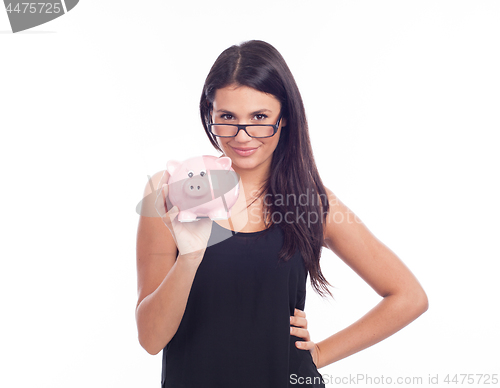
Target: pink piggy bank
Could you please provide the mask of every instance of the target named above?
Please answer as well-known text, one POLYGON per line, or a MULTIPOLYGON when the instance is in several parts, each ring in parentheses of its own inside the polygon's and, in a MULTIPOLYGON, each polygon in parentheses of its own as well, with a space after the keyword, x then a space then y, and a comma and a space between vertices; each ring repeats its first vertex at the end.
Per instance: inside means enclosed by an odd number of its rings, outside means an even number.
POLYGON ((188 159, 182 162, 172 160, 167 162, 167 167, 170 177, 167 183, 169 187, 169 198, 172 204, 179 208, 178 221, 183 222, 198 221, 197 217, 208 217, 212 220, 221 220, 230 218, 230 209, 235 204, 239 194, 239 176, 231 167, 231 159, 227 157, 216 158, 218 157, 204 155, 188 159))

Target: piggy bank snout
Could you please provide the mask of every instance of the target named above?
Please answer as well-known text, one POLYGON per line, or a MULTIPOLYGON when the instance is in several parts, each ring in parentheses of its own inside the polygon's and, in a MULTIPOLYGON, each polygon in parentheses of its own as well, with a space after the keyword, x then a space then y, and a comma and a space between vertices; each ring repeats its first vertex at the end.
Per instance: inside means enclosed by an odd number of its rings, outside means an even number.
POLYGON ((196 177, 198 178, 187 179, 184 183, 184 190, 183 190, 185 194, 191 197, 195 197, 204 196, 210 189, 209 183, 207 178, 196 177))

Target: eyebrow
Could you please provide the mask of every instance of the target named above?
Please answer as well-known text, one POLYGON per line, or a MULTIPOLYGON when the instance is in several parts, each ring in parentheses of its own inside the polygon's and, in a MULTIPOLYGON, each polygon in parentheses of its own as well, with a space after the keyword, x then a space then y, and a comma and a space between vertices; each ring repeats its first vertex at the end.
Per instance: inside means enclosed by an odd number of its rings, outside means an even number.
MULTIPOLYGON (((261 109, 250 113, 251 116, 267 112, 272 113, 272 111, 268 109, 261 109)), ((215 111, 217 112, 215 113, 221 113, 230 114, 234 116, 235 115, 233 112, 223 109, 219 109, 215 111)))

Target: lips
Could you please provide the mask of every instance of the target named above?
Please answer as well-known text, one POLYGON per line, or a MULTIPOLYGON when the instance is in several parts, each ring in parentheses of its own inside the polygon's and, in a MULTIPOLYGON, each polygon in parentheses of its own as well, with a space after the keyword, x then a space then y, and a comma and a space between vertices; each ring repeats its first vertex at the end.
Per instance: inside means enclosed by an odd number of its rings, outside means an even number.
POLYGON ((258 147, 256 148, 236 148, 232 147, 233 151, 239 155, 242 156, 247 156, 251 155, 257 151, 258 147))

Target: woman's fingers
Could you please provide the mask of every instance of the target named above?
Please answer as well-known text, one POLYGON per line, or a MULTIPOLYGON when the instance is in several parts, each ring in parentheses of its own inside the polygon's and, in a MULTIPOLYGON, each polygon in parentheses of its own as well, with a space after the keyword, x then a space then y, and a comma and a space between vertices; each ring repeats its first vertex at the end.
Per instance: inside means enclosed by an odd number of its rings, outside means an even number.
POLYGON ((298 316, 292 316, 289 323, 295 326, 300 327, 307 329, 307 322, 306 318, 296 317, 298 316))
MULTIPOLYGON (((172 232, 172 234, 174 230, 174 226, 173 224, 176 217, 179 212, 179 210, 177 206, 175 206, 169 210, 163 218, 163 220, 165 224, 172 232)), ((175 239, 175 234, 174 237, 175 239)))
POLYGON ((170 177, 170 175, 167 170, 164 170, 163 174, 159 182, 158 187, 159 188, 164 184, 168 184, 168 181, 170 177))
POLYGON ((309 333, 307 329, 300 328, 291 326, 290 329, 290 334, 303 339, 306 341, 310 341, 310 337, 309 333))
POLYGON ((179 212, 178 206, 172 206, 169 211, 167 205, 167 201, 169 204, 168 197, 168 184, 163 184, 158 193, 156 202, 155 203, 155 207, 158 213, 167 227, 171 231, 175 240, 174 227, 173 223, 179 212))
POLYGON ((311 340, 309 332, 307 329, 307 324, 306 315, 304 311, 295 308, 294 315, 290 317, 290 334, 303 339, 303 341, 295 341, 295 345, 298 349, 305 350, 309 350, 311 354, 314 363, 316 367, 319 365, 319 356, 320 358, 319 348, 317 344, 311 340))
POLYGON ((171 176, 166 169, 158 182, 156 193, 155 210, 169 230, 176 244, 180 255, 186 255, 190 253, 206 250, 211 233, 212 223, 211 219, 199 219, 194 222, 179 222, 178 215, 181 211, 178 206, 174 206, 169 199, 169 187, 168 182, 171 176))
POLYGON ((159 182, 156 190, 157 192, 157 198, 155 204, 157 211, 161 217, 164 217, 165 215, 173 206, 169 199, 168 194, 169 189, 168 185, 168 181, 170 177, 170 175, 167 170, 164 170, 159 182))
POLYGON ((168 195, 168 185, 164 184, 161 187, 160 185, 155 203, 155 208, 159 215, 163 218, 167 214, 168 210, 166 204, 166 199, 168 195))
POLYGON ((294 316, 290 316, 290 323, 295 326, 301 327, 307 329, 307 324, 306 315, 304 311, 295 308, 294 312, 294 316))
POLYGON ((295 343, 297 348, 301 349, 302 350, 308 350, 312 353, 315 351, 317 346, 315 342, 311 341, 296 341, 295 343))
POLYGON ((306 341, 296 341, 296 346, 302 349, 307 349, 311 347, 313 343, 310 341, 310 337, 309 333, 307 329, 307 321, 305 317, 306 315, 304 311, 295 308, 294 312, 294 316, 290 316, 290 334, 300 338, 302 338, 306 341))

